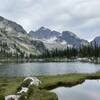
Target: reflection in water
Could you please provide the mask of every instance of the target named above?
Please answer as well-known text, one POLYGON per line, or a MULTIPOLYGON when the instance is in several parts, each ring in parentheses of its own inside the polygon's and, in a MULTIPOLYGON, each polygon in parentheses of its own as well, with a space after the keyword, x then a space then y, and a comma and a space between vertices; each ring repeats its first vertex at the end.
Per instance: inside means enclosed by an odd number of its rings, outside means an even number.
POLYGON ((31 63, 17 64, 1 65, 0 66, 0 75, 16 76, 26 76, 41 75, 48 75, 46 74, 52 75, 59 74, 74 73, 91 73, 99 71, 100 73, 100 65, 98 64, 99 65, 87 63, 75 62, 66 62, 64 63, 31 63))
POLYGON ((58 96, 59 100, 100 100, 100 80, 88 80, 83 83, 83 84, 72 87, 73 88, 62 87, 52 90, 52 92, 55 92, 58 96))

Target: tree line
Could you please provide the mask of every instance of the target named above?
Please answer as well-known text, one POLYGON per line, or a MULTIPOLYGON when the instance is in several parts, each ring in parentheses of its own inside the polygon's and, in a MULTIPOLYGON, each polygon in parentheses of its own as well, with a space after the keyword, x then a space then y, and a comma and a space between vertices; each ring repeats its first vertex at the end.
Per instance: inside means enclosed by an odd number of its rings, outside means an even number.
POLYGON ((91 57, 96 58, 100 58, 100 46, 99 46, 95 44, 93 45, 91 44, 86 46, 82 46, 79 48, 71 48, 67 47, 66 49, 60 50, 56 49, 50 50, 45 50, 47 51, 40 56, 43 58, 54 58, 56 57, 63 58, 61 57, 65 58, 63 57, 68 58, 75 58, 82 57, 80 58, 84 57, 89 58, 91 57))
POLYGON ((25 58, 28 59, 32 59, 37 58, 35 59, 42 58, 78 58, 78 57, 82 58, 83 57, 90 58, 94 57, 92 58, 100 58, 100 45, 99 47, 96 43, 85 46, 81 46, 80 48, 74 48, 68 47, 65 49, 59 49, 61 50, 57 49, 49 50, 48 49, 43 53, 40 55, 36 56, 32 54, 28 54, 26 53, 16 46, 16 44, 13 45, 16 50, 15 52, 12 52, 9 47, 9 45, 5 42, 1 42, 0 45, 0 56, 1 60, 3 58, 12 58, 21 59, 25 58))
POLYGON ((12 45, 15 50, 14 52, 11 51, 8 44, 5 42, 0 42, 0 57, 1 59, 8 58, 12 58, 19 59, 20 58, 21 59, 26 58, 27 59, 31 58, 31 59, 35 56, 32 54, 28 54, 26 53, 16 46, 16 44, 14 44, 12 45))

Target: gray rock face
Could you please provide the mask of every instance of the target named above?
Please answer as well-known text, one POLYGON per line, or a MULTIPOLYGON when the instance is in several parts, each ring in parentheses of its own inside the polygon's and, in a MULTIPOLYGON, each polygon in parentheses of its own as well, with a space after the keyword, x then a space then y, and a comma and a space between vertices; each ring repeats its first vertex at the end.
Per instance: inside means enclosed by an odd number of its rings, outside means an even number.
POLYGON ((61 33, 56 31, 52 31, 49 29, 42 27, 40 29, 35 32, 36 31, 33 32, 32 30, 29 34, 31 37, 32 35, 32 37, 40 40, 43 41, 47 48, 64 48, 65 46, 65 48, 69 46, 74 47, 80 47, 82 45, 87 45, 88 43, 88 41, 81 39, 78 37, 73 33, 69 31, 65 31, 61 33))
POLYGON ((40 51, 42 53, 44 53, 46 49, 44 44, 43 43, 43 42, 35 40, 32 40, 31 43, 32 44, 34 45, 36 49, 40 51))
POLYGON ((95 44, 99 46, 100 46, 100 36, 96 37, 93 41, 90 42, 94 45, 95 44))
POLYGON ((41 28, 34 32, 35 31, 30 31, 29 34, 31 36, 38 39, 50 39, 50 38, 59 36, 60 33, 55 31, 51 31, 50 29, 43 27, 41 27, 41 28))
POLYGON ((43 43, 40 41, 36 40, 34 41, 28 34, 27 36, 27 32, 23 29, 23 27, 16 23, 12 21, 6 19, 2 17, 0 17, 0 42, 2 43, 4 42, 8 44, 8 48, 10 48, 6 50, 10 50, 7 52, 11 52, 13 53, 18 52, 18 49, 22 50, 21 51, 26 53, 27 54, 31 54, 29 53, 36 55, 36 54, 40 54, 41 52, 45 51, 45 47, 43 43))
POLYGON ((22 26, 12 21, 6 19, 0 16, 0 29, 3 29, 10 34, 14 34, 12 35, 16 34, 20 34, 18 33, 22 34, 26 34, 27 33, 23 28, 22 26))
POLYGON ((64 31, 63 33, 62 31, 62 35, 58 37, 56 41, 61 41, 59 42, 66 41, 66 43, 74 46, 75 47, 80 47, 82 45, 88 44, 88 41, 81 39, 78 37, 73 33, 68 31, 64 31))

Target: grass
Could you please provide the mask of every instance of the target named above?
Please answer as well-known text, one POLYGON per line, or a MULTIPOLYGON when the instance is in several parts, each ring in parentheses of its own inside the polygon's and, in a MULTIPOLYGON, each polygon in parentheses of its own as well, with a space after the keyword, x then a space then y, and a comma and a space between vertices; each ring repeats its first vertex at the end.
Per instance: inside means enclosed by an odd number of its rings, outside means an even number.
MULTIPOLYGON (((75 85, 83 83, 85 80, 90 79, 100 79, 100 73, 93 73, 91 74, 68 74, 64 75, 50 76, 41 76, 37 77, 43 82, 38 86, 40 87, 37 87, 31 86, 29 89, 27 94, 26 94, 22 94, 21 98, 19 99, 21 100, 25 100, 24 96, 25 97, 27 95, 28 99, 29 100, 58 100, 58 99, 55 93, 49 92, 48 90, 61 86, 71 87, 75 85)), ((17 89, 19 88, 22 83, 24 78, 22 77, 0 77, 0 97, 8 95, 15 94, 17 89)))
POLYGON ((14 94, 16 90, 22 82, 24 78, 12 77, 0 77, 0 95, 5 95, 3 96, 14 94))
POLYGON ((32 94, 30 95, 28 100, 58 100, 58 98, 55 93, 49 92, 45 90, 41 90, 37 88, 32 88, 33 90, 32 94))
POLYGON ((43 89, 41 90, 38 88, 33 86, 32 85, 29 89, 27 94, 22 94, 22 95, 19 100, 26 100, 25 97, 27 97, 27 100, 58 100, 58 98, 56 94, 51 92, 47 92, 49 91, 43 89))
POLYGON ((100 79, 100 73, 95 73, 91 74, 70 74, 64 75, 50 76, 46 76, 42 77, 42 76, 38 78, 42 81, 42 84, 38 87, 41 89, 47 89, 48 90, 61 86, 71 87, 75 85, 83 83, 85 80, 90 79, 100 79))

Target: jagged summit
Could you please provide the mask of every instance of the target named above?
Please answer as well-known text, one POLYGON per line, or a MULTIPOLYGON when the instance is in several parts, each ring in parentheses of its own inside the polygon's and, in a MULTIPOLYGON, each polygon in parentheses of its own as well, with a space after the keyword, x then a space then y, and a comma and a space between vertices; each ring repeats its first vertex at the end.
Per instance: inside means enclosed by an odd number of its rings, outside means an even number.
POLYGON ((29 34, 31 36, 34 38, 39 39, 49 39, 53 37, 57 37, 60 33, 56 31, 52 31, 49 29, 44 27, 40 27, 38 30, 34 31, 30 31, 29 34))
POLYGON ((72 48, 72 46, 76 47, 80 47, 82 45, 88 44, 88 41, 81 39, 75 34, 72 32, 68 31, 64 31, 61 33, 53 30, 53 31, 47 28, 43 27, 40 28, 36 31, 32 32, 34 31, 29 32, 29 35, 33 37, 34 38, 38 39, 44 42, 44 45, 45 43, 47 47, 48 46, 50 45, 51 48, 51 44, 53 48, 62 47, 63 48, 68 46, 69 44, 72 48))
POLYGON ((45 30, 43 31, 47 30, 51 30, 47 28, 42 26, 43 27, 41 27, 37 30, 45 30))

